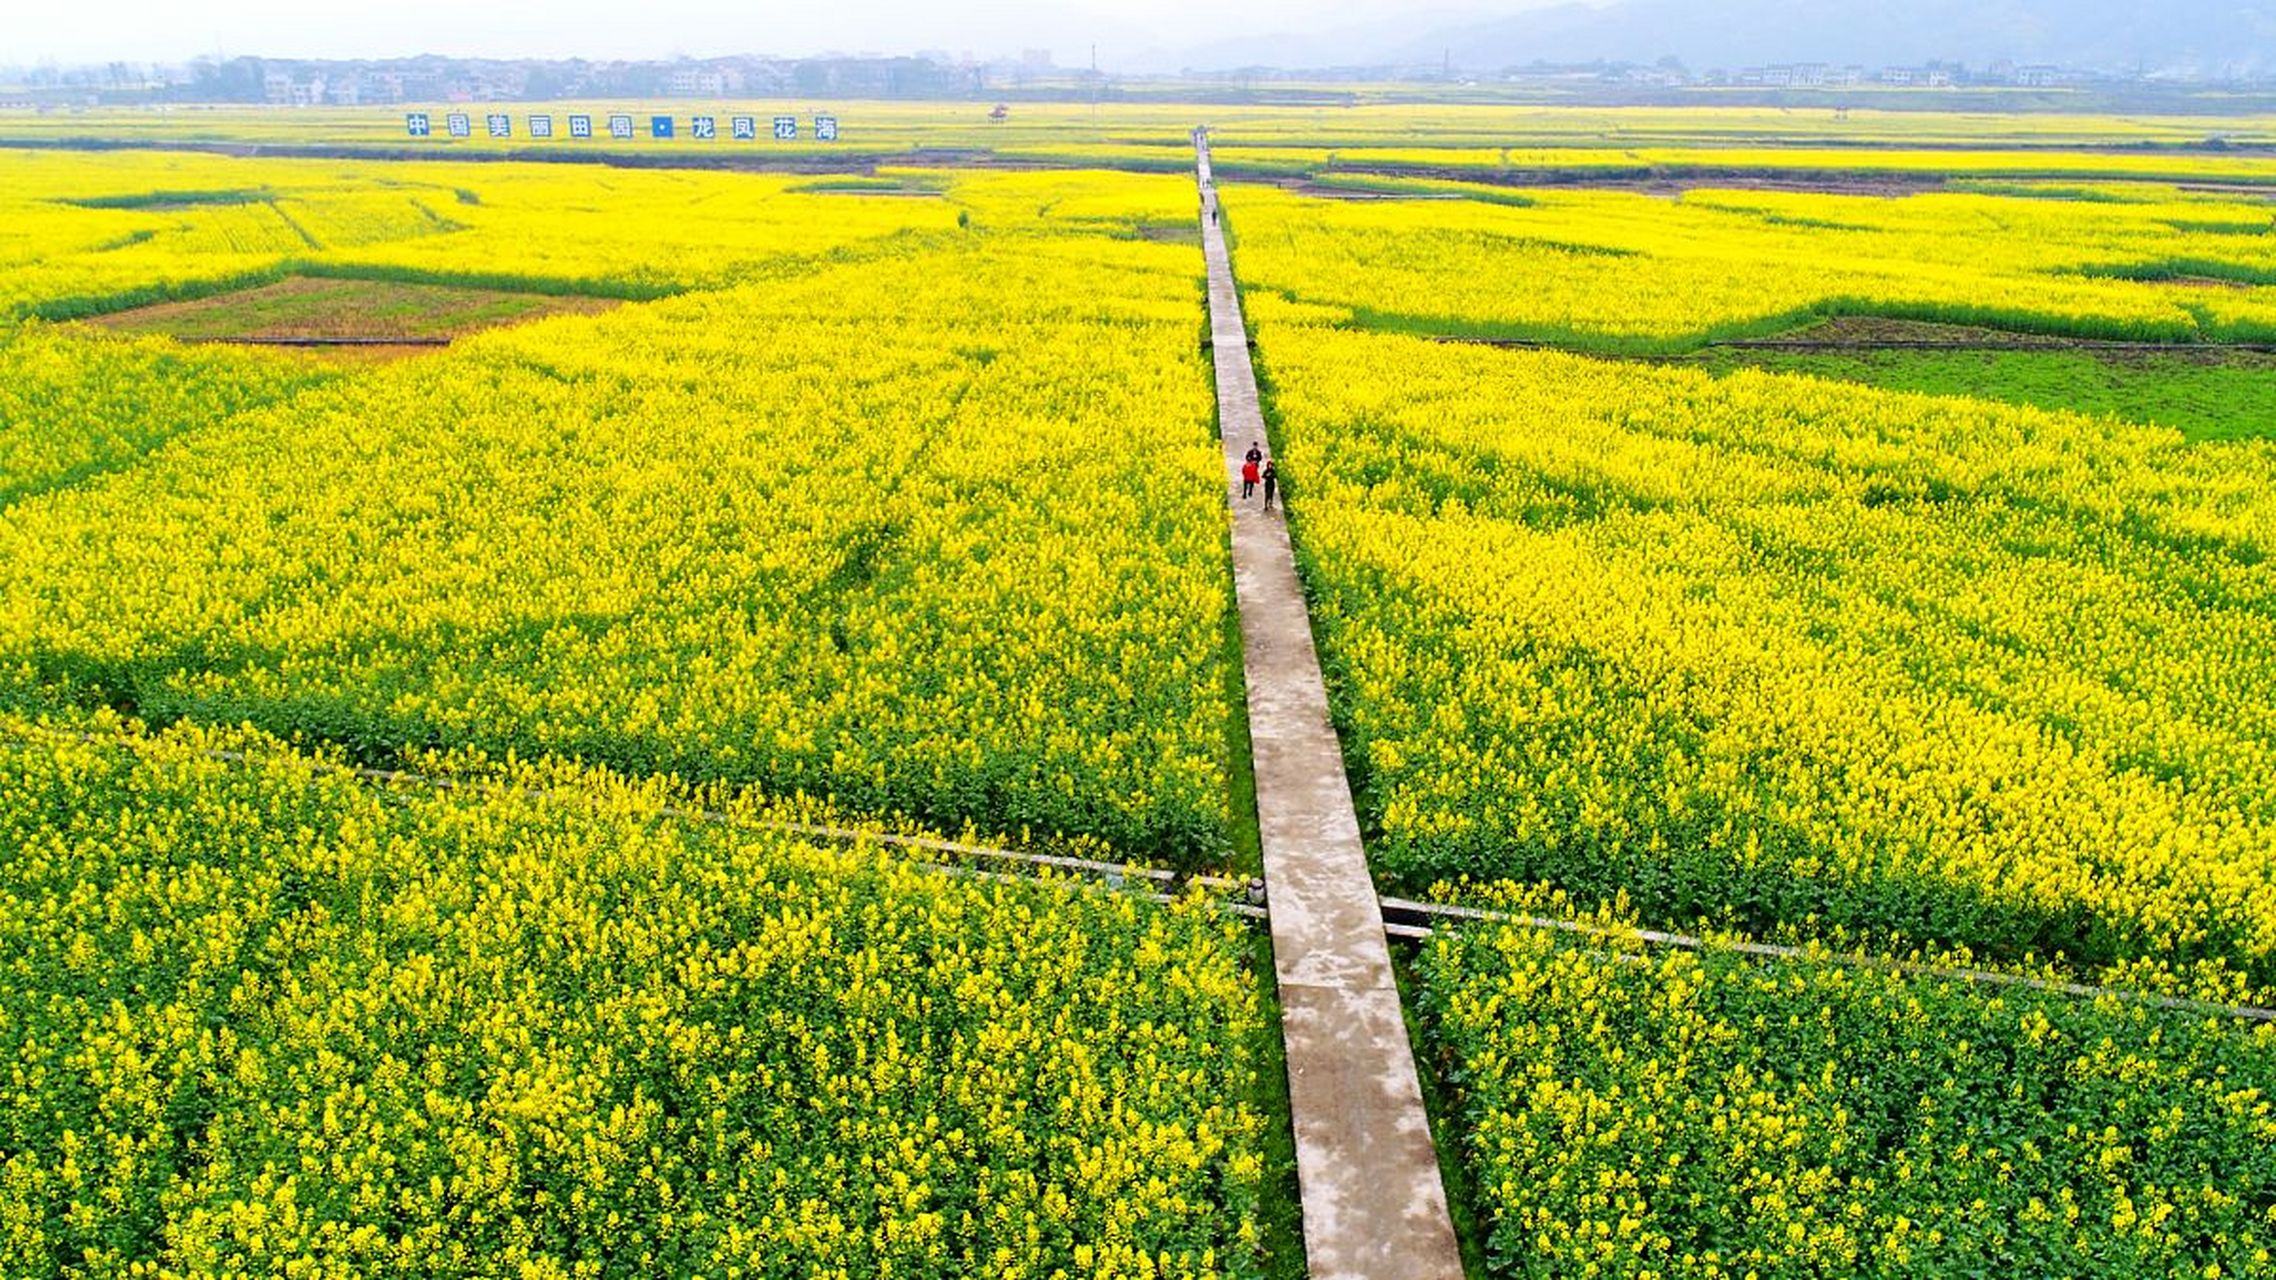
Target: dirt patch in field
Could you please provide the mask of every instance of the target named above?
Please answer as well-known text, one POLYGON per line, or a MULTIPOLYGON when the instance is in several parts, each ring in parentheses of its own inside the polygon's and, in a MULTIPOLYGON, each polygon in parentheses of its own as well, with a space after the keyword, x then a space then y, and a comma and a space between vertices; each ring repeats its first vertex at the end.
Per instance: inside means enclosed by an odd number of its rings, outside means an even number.
POLYGON ((357 345, 320 349, 340 353, 354 350, 364 359, 397 357, 431 349, 453 336, 558 314, 595 314, 621 304, 612 299, 514 292, 431 284, 294 276, 274 283, 188 301, 157 304, 93 318, 89 323, 123 331, 164 334, 188 341, 352 339, 357 345))
POLYGON ((1468 198, 1463 192, 1415 191, 1394 191, 1332 185, 1308 181, 1296 181, 1285 184, 1286 189, 1297 195, 1321 199, 1362 202, 1401 201, 1450 201, 1468 198))
POLYGON ((2259 363, 2276 350, 2276 345, 2250 342, 2174 342, 2091 339, 2014 330, 1869 316, 1838 316, 1761 339, 1742 339, 1707 344, 1712 349, 1821 351, 1831 353, 1911 350, 2061 352, 2085 352, 2109 360, 2182 357, 2197 363, 2259 363))
POLYGON ((2177 276, 2157 279, 2153 282, 2185 288, 2212 290, 2249 290, 2255 287, 2252 282, 2201 276, 2177 276))
POLYGON ((1764 337, 1707 340, 1694 350, 1675 352, 1618 352, 1556 338, 1491 336, 1470 334, 1426 334, 1429 341, 1523 349, 1566 350, 1602 358, 1636 360, 1651 363, 1790 356, 1863 357, 1883 353, 2021 353, 2026 355, 2085 354, 2113 363, 2136 361, 2182 361, 2198 365, 2229 365, 2276 370, 2276 343, 2241 341, 2150 341, 2083 338, 2025 331, 1874 316, 1837 316, 1814 321, 1764 337))
POLYGON ((2244 200, 2256 200, 2266 202, 2276 202, 2276 187, 2264 184, 2197 182, 2176 183, 2176 189, 2186 192, 2219 195, 2244 200))
POLYGON ((878 188, 823 186, 812 186, 796 189, 799 193, 828 196, 849 196, 883 198, 922 199, 945 199, 945 192, 937 190, 908 188, 878 188))
POLYGON ((842 174, 784 187, 785 194, 844 196, 873 196, 891 198, 945 198, 945 191, 937 187, 909 183, 890 178, 852 174, 842 174))
MULTIPOLYGON (((1844 172, 1638 168, 1631 170, 1457 168, 1416 166, 1382 167, 1336 165, 1331 174, 1366 177, 1431 179, 1506 187, 1604 189, 1675 199, 1695 190, 1751 190, 1820 194, 1896 197, 1943 189, 1949 184, 1944 174, 1864 174, 1844 172)), ((1333 189, 1312 193, 1333 197, 1333 189)))
POLYGON ((1774 335, 1774 341, 1803 341, 1833 345, 1867 347, 1887 345, 1947 345, 1955 347, 1975 347, 1989 344, 2060 348, 2075 345, 2076 340, 2057 336, 1962 325, 1870 316, 1838 316, 1774 335))

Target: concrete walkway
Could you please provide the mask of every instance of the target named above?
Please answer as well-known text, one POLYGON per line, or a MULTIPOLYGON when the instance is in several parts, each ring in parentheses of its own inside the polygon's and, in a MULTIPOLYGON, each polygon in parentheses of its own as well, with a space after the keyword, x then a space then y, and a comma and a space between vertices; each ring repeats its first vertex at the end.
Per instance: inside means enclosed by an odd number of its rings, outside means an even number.
POLYGON ((1461 1263, 1388 952, 1378 899, 1369 874, 1284 521, 1239 496, 1238 471, 1249 444, 1266 440, 1247 336, 1219 219, 1206 139, 1197 133, 1196 146, 1217 390, 1232 510, 1231 532, 1273 949, 1283 1022, 1309 1275, 1316 1279, 1461 1280, 1461 1263))

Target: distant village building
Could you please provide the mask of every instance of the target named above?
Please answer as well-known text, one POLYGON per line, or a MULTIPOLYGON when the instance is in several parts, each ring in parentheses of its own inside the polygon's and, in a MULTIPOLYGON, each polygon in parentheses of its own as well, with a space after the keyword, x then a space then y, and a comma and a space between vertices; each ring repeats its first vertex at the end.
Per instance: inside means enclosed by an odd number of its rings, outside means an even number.
POLYGON ((1880 84, 1898 87, 1949 87, 1952 83, 1952 76, 1948 70, 1938 67, 1891 67, 1883 70, 1880 75, 1880 84))
POLYGON ((675 68, 668 79, 667 90, 673 96, 718 98, 741 94, 744 90, 744 76, 740 69, 733 67, 696 66, 675 68))
POLYGON ((327 100, 327 78, 320 74, 297 78, 289 72, 271 71, 263 75, 264 100, 273 105, 307 106, 324 104, 327 100))
POLYGON ((1690 83, 1690 76, 1679 67, 1655 67, 1631 66, 1622 70, 1618 77, 1620 81, 1630 84, 1663 87, 1678 87, 1690 83))

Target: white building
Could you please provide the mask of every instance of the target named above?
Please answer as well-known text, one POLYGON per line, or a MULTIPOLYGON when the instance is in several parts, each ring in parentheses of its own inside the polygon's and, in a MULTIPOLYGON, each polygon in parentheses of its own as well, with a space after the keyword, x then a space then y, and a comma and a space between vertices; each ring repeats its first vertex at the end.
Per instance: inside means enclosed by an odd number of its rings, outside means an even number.
POLYGON ((667 91, 674 96, 719 98, 740 94, 744 87, 744 78, 739 70, 731 67, 715 68, 697 66, 674 69, 669 78, 667 91))

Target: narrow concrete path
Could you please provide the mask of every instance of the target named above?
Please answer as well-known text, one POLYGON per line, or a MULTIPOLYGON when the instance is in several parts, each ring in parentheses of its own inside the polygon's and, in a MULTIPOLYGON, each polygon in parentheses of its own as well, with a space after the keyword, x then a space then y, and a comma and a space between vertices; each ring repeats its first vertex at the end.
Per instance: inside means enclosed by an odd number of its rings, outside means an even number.
POLYGON ((1218 400, 1232 510, 1231 533, 1272 940, 1283 1020, 1307 1259, 1313 1280, 1461 1280, 1462 1268, 1390 960, 1378 899, 1370 877, 1285 523, 1239 495, 1238 471, 1249 444, 1266 440, 1247 335, 1219 217, 1206 137, 1196 133, 1197 165, 1218 400))

